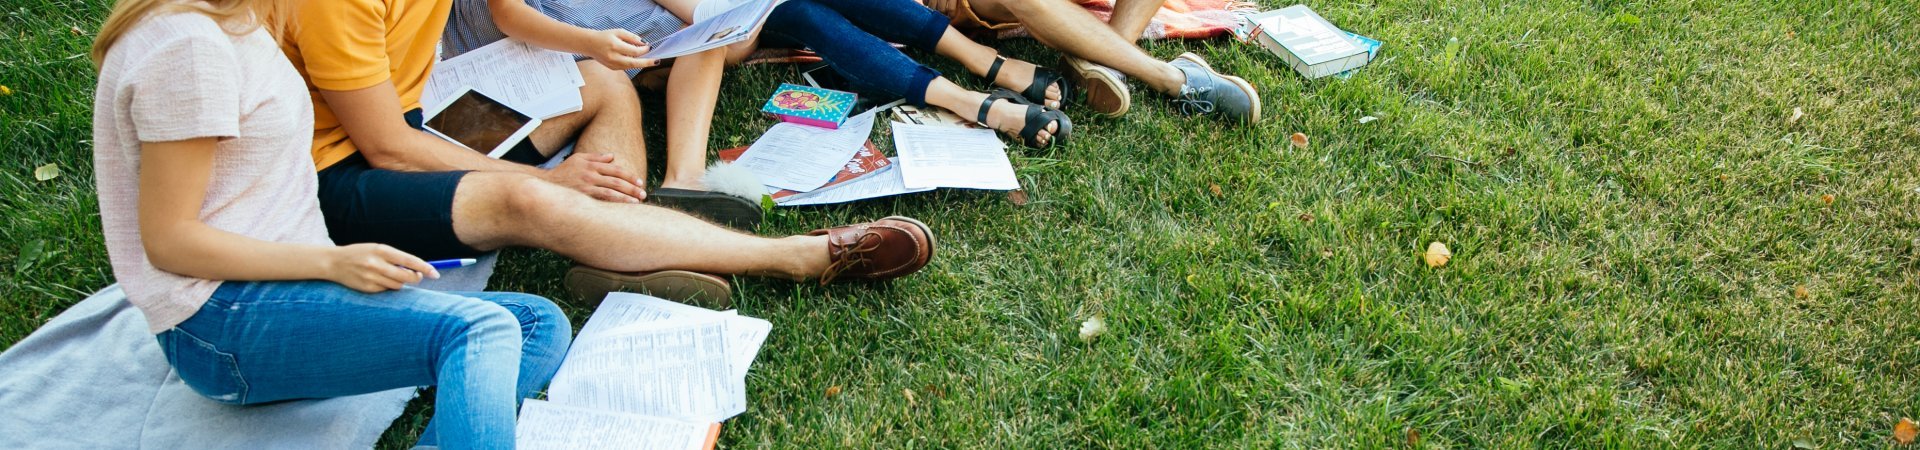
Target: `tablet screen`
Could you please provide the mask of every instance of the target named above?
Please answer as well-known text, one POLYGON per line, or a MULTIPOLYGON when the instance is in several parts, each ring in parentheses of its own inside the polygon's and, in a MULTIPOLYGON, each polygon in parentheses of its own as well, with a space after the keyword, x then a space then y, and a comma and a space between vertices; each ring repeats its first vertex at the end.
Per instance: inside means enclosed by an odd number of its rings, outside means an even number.
POLYGON ((427 121, 425 125, 443 135, 471 149, 485 153, 491 152, 516 133, 532 119, 491 98, 472 90, 467 90, 464 94, 427 121))

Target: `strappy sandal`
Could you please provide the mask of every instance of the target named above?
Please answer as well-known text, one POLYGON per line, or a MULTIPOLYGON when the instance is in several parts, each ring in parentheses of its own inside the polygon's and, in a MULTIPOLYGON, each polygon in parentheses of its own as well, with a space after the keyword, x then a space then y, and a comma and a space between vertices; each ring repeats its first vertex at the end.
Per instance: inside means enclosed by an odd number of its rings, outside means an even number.
MULTIPOLYGON (((1050 69, 1041 66, 1035 65, 1032 81, 1026 88, 1018 93, 1033 104, 1046 105, 1046 91, 1048 87, 1057 85, 1059 89, 1061 107, 1055 109, 1064 109, 1073 89, 1071 81, 1062 75, 1050 69)), ((995 59, 986 75, 987 80, 991 83, 997 83, 997 76, 1002 66, 1007 59, 996 54, 995 59)))
POLYGON ((1036 104, 1018 94, 1006 89, 997 89, 983 100, 975 121, 998 131, 987 122, 989 112, 996 101, 1006 101, 1027 107, 1024 117, 1024 124, 1018 134, 1023 144, 1030 148, 1044 150, 1066 143, 1072 129, 1072 122, 1062 111, 1046 108, 1036 104), (1043 144, 1038 141, 1038 133, 1044 130, 1048 122, 1056 123, 1055 131, 1051 132, 1050 138, 1043 144))

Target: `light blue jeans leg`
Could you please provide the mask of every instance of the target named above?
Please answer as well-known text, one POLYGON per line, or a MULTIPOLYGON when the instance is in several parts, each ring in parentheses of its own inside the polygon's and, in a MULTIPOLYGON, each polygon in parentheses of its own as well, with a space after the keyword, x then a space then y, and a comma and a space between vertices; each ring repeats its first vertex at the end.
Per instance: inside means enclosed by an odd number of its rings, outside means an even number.
POLYGON ((453 448, 512 448, 516 407, 522 392, 532 392, 552 377, 551 369, 521 374, 523 360, 540 360, 540 366, 556 365, 570 338, 570 327, 550 301, 525 294, 480 294, 483 298, 412 289, 366 295, 329 282, 226 282, 194 317, 157 336, 170 362, 188 385, 213 400, 236 404, 257 404, 293 399, 338 397, 412 386, 437 385, 434 441, 421 443, 453 448), (522 338, 530 328, 521 318, 539 319, 531 328, 541 336, 534 349, 526 348, 522 338))

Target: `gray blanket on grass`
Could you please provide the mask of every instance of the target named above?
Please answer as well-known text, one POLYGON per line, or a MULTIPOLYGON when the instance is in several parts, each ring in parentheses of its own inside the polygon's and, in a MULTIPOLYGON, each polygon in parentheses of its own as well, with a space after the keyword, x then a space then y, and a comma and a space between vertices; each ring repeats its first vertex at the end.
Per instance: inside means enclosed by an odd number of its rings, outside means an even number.
MULTIPOLYGON (((371 448, 417 393, 414 387, 341 398, 295 401, 253 406, 230 406, 207 400, 185 386, 168 365, 154 336, 148 333, 143 315, 127 301, 124 292, 115 284, 79 302, 0 355, 0 425, 0 449, 322 449, 371 448)), ((481 291, 492 272, 496 256, 490 253, 474 266, 443 271, 443 278, 423 283, 423 288, 451 291, 481 291)))

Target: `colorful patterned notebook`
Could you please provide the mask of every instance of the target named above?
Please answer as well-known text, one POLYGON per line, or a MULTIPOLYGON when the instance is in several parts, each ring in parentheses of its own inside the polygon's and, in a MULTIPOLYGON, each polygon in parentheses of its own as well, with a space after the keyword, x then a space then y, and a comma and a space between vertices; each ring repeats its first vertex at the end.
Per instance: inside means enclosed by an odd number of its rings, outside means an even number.
POLYGON ((857 99, 853 93, 791 84, 781 84, 761 110, 781 121, 831 129, 838 129, 847 119, 857 99))

